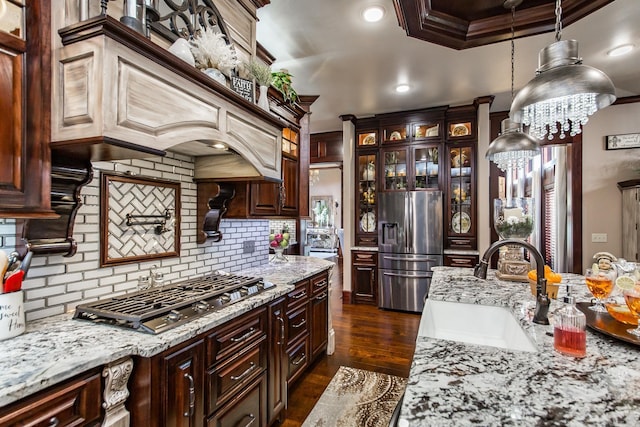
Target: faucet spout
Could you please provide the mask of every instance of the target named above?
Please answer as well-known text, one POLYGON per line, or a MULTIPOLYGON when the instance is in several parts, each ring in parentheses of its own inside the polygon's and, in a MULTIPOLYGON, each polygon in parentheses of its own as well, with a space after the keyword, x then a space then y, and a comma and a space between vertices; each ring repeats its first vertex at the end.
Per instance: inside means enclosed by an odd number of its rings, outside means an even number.
POLYGON ((486 251, 478 264, 474 267, 474 276, 482 279, 486 279, 487 271, 491 256, 501 247, 507 245, 521 246, 527 250, 534 259, 536 264, 537 279, 536 288, 536 306, 533 321, 535 323, 549 325, 548 314, 550 303, 547 293, 546 285, 547 281, 544 275, 544 260, 540 252, 532 245, 525 241, 517 239, 506 239, 494 242, 486 251))

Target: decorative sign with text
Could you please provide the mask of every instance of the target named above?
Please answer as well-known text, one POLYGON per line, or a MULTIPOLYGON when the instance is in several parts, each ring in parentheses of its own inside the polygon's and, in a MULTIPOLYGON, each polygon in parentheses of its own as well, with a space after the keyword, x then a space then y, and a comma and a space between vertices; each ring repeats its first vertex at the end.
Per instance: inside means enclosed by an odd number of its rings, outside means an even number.
POLYGON ((26 327, 23 304, 23 290, 15 292, 0 294, 0 340, 11 338, 21 334, 25 331, 26 327))
POLYGON ((612 135, 606 136, 606 149, 608 150, 623 149, 640 148, 640 133, 633 133, 631 134, 626 134, 612 135))
POLYGON ((243 79, 238 77, 232 76, 231 79, 231 88, 242 97, 250 102, 254 103, 254 89, 252 80, 243 79))

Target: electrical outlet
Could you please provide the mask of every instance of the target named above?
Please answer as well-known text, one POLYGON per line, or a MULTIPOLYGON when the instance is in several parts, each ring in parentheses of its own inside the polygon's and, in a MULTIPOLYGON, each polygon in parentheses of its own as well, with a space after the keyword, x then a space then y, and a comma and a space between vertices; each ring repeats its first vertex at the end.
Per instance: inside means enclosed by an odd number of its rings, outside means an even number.
POLYGON ((608 237, 606 233, 592 233, 592 236, 591 241, 595 243, 606 243, 607 241, 607 237, 608 237))
POLYGON ((255 241, 251 240, 252 241, 244 241, 243 244, 243 254, 251 253, 255 252, 255 241))

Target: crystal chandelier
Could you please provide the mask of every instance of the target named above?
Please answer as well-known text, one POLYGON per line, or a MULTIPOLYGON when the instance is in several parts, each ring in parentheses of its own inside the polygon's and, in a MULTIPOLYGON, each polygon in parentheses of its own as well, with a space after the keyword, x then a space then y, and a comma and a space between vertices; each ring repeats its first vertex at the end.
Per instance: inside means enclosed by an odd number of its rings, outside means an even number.
POLYGON ((536 77, 527 84, 517 95, 511 104, 510 119, 530 127, 529 132, 538 139, 553 139, 553 135, 560 132, 560 139, 566 138, 566 132, 572 136, 581 133, 581 126, 588 122, 588 117, 598 110, 606 107, 616 100, 615 89, 610 79, 600 70, 582 64, 582 60, 578 55, 578 42, 574 40, 560 40, 562 31, 561 16, 561 0, 556 0, 555 42, 540 51, 536 77))
MULTIPOLYGON (((485 157, 497 165, 501 170, 505 171, 509 168, 523 168, 527 161, 540 153, 540 148, 536 140, 529 135, 522 132, 521 125, 508 118, 501 121, 501 134, 495 139, 490 144, 485 157)), ((515 7, 520 4, 523 0, 507 0, 503 3, 505 8, 510 8, 512 17, 511 24, 511 99, 513 102, 514 96, 514 56, 515 52, 514 35, 515 7)))

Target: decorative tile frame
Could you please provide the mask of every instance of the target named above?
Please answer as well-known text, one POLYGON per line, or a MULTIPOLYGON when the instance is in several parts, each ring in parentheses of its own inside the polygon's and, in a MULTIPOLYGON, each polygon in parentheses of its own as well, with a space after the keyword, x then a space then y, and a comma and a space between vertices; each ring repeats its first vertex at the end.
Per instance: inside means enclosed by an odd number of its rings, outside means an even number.
POLYGON ((180 183, 176 182, 129 175, 101 172, 100 228, 100 267, 180 256, 180 183), (131 225, 127 225, 127 215, 143 218, 131 225), (169 218, 163 217, 167 211, 169 218))

